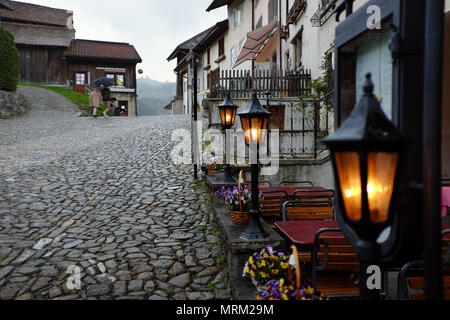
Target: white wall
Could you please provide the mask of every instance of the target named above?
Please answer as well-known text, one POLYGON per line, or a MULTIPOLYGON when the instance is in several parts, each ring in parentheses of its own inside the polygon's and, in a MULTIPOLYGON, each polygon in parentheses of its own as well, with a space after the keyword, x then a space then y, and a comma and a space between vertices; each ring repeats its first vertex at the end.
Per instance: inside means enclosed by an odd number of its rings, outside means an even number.
MULTIPOLYGON (((228 10, 229 28, 227 36, 225 40, 225 44, 226 64, 226 69, 232 69, 231 50, 233 47, 237 48, 237 52, 236 57, 240 54, 240 45, 241 41, 245 41, 247 33, 252 30, 252 0, 236 0, 228 6, 228 10), (236 27, 234 24, 234 10, 243 2, 243 17, 242 21, 240 25, 236 27)), ((250 61, 246 61, 235 68, 235 70, 250 70, 252 65, 250 61)))
MULTIPOLYGON (((311 19, 318 9, 319 1, 314 1, 309 1, 305 11, 299 17, 296 24, 290 25, 290 31, 288 40, 283 42, 283 58, 286 59, 286 52, 289 51, 290 63, 291 68, 293 68, 294 56, 294 47, 291 41, 296 37, 303 26, 303 47, 302 60, 304 68, 311 70, 312 78, 315 79, 323 75, 323 73, 320 69, 324 54, 327 51, 334 45, 335 29, 338 23, 335 20, 335 15, 331 16, 325 24, 321 27, 312 27, 311 19)), ((289 0, 289 8, 286 8, 285 1, 282 1, 282 12, 281 14, 283 25, 286 25, 286 10, 289 11, 295 1, 289 0)), ((355 11, 369 0, 355 0, 354 7, 355 11)), ((341 16, 341 21, 346 18, 344 12, 341 16)), ((285 60, 282 64, 286 65, 285 60)))
POLYGON ((256 25, 261 17, 262 17, 262 26, 264 26, 268 24, 268 6, 269 0, 260 0, 258 4, 255 8, 255 27, 256 29, 256 25))

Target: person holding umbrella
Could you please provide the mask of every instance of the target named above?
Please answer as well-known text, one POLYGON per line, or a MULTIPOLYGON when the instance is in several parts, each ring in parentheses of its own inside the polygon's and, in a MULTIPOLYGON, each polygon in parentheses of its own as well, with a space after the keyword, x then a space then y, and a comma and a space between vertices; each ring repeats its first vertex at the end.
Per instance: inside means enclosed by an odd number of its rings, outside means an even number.
POLYGON ((93 117, 96 118, 97 116, 97 109, 98 109, 100 105, 101 93, 99 89, 96 86, 90 94, 89 98, 90 102, 90 106, 92 107, 93 111, 93 117))
POLYGON ((103 102, 104 100, 105 109, 104 114, 103 112, 104 117, 109 118, 108 113, 110 109, 111 99, 110 93, 110 89, 108 88, 103 88, 101 91, 102 97, 103 102))
POLYGON ((106 77, 102 77, 94 81, 94 83, 96 87, 101 89, 102 100, 104 101, 105 107, 104 115, 105 117, 109 117, 107 113, 109 112, 111 100, 110 91, 109 87, 113 86, 115 84, 114 80, 106 77))

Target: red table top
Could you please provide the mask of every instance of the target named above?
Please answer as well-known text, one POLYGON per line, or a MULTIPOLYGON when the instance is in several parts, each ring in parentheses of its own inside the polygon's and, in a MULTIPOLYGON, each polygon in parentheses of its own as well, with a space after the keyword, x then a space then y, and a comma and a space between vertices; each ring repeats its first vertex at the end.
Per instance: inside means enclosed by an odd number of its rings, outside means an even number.
MULTIPOLYGON (((283 234, 285 234, 292 243, 298 245, 310 245, 314 244, 315 235, 320 229, 325 228, 339 228, 339 225, 337 221, 288 221, 286 222, 276 222, 275 225, 283 234)), ((344 237, 343 233, 339 232, 328 232, 321 234, 324 236, 340 236, 344 237)), ((450 230, 450 226, 446 225, 442 225, 442 230, 450 230)), ((450 234, 448 234, 443 237, 443 240, 450 241, 450 234)))
MULTIPOLYGON (((339 228, 339 225, 337 221, 288 221, 286 222, 276 222, 275 226, 282 232, 291 240, 293 244, 300 245, 310 245, 314 244, 315 235, 320 229, 325 228, 339 228)), ((325 236, 345 236, 340 232, 328 232, 322 234, 325 236)))
POLYGON ((442 202, 442 206, 450 207, 450 187, 446 186, 445 186, 441 188, 442 202))

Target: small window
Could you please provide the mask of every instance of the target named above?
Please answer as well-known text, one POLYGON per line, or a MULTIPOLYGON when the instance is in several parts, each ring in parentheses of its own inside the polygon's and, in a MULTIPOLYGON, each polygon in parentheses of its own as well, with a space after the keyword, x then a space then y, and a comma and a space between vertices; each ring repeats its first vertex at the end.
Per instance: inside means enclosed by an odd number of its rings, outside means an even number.
POLYGON ((215 70, 211 72, 210 71, 209 78, 209 87, 214 87, 218 85, 219 83, 220 72, 220 68, 219 68, 215 70))
POLYGON ((241 3, 234 11, 234 26, 235 28, 239 26, 242 23, 243 19, 243 3, 241 3))
POLYGON ((258 22, 255 27, 255 29, 258 29, 262 27, 262 16, 261 16, 258 21, 258 22))
POLYGON ((225 42, 224 38, 223 38, 219 40, 219 52, 218 56, 220 57, 225 55, 225 42))
POLYGON ((272 115, 270 119, 269 129, 274 130, 284 130, 285 126, 285 107, 284 105, 280 105, 274 106, 275 105, 270 105, 267 109, 272 115))
POLYGON ((113 80, 115 82, 115 86, 125 86, 125 75, 123 74, 106 74, 106 77, 113 80))
POLYGON ((294 54, 295 66, 297 69, 301 67, 302 65, 302 54, 303 48, 302 44, 303 38, 303 31, 300 31, 298 35, 296 37, 294 41, 294 54))
POLYGON ((269 23, 271 23, 277 19, 278 17, 278 0, 269 0, 268 9, 268 13, 269 23))
POLYGON ((116 75, 116 85, 119 86, 124 86, 124 75, 122 74, 118 74, 120 75, 116 75))
POLYGON ((210 65, 210 48, 208 48, 207 53, 207 65, 210 65))
POLYGON ((79 85, 84 85, 85 83, 85 74, 83 73, 77 73, 76 76, 76 84, 79 85))
POLYGON ((234 46, 231 50, 230 54, 231 58, 231 67, 232 69, 235 62, 236 62, 237 56, 237 48, 235 47, 234 46))
POLYGON ((243 40, 242 38, 239 44, 239 53, 241 51, 245 43, 246 39, 247 38, 243 38, 243 40))

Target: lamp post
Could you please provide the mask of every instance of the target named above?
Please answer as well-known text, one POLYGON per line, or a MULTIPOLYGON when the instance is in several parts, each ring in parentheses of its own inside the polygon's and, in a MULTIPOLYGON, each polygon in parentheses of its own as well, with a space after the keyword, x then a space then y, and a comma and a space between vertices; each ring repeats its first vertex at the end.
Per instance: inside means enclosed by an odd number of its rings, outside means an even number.
POLYGON ((370 74, 367 74, 364 86, 364 94, 357 107, 337 131, 323 141, 331 151, 336 183, 338 205, 336 209, 338 220, 349 227, 356 234, 356 239, 352 241, 360 261, 360 286, 361 298, 367 300, 380 300, 380 292, 376 290, 369 290, 367 283, 367 268, 372 265, 380 265, 381 261, 380 246, 377 241, 381 233, 392 224, 398 186, 399 173, 405 140, 397 128, 386 116, 373 93, 373 85, 370 74))
POLYGON ((246 143, 250 148, 250 155, 256 152, 256 157, 251 157, 251 162, 252 206, 250 212, 250 222, 245 232, 240 237, 248 240, 263 239, 267 237, 260 223, 259 196, 259 185, 258 181, 259 169, 259 145, 265 141, 270 117, 272 114, 263 108, 260 103, 255 92, 254 91, 251 101, 239 115, 244 133, 246 143))
MULTIPOLYGON (((222 104, 218 106, 222 125, 222 129, 225 134, 225 155, 227 155, 227 136, 226 131, 234 126, 235 121, 238 108, 238 106, 233 104, 229 91, 227 95, 222 104)), ((227 183, 233 183, 236 181, 232 178, 231 171, 231 166, 228 161, 227 156, 225 160, 226 164, 225 165, 224 178, 222 182, 227 183)))

